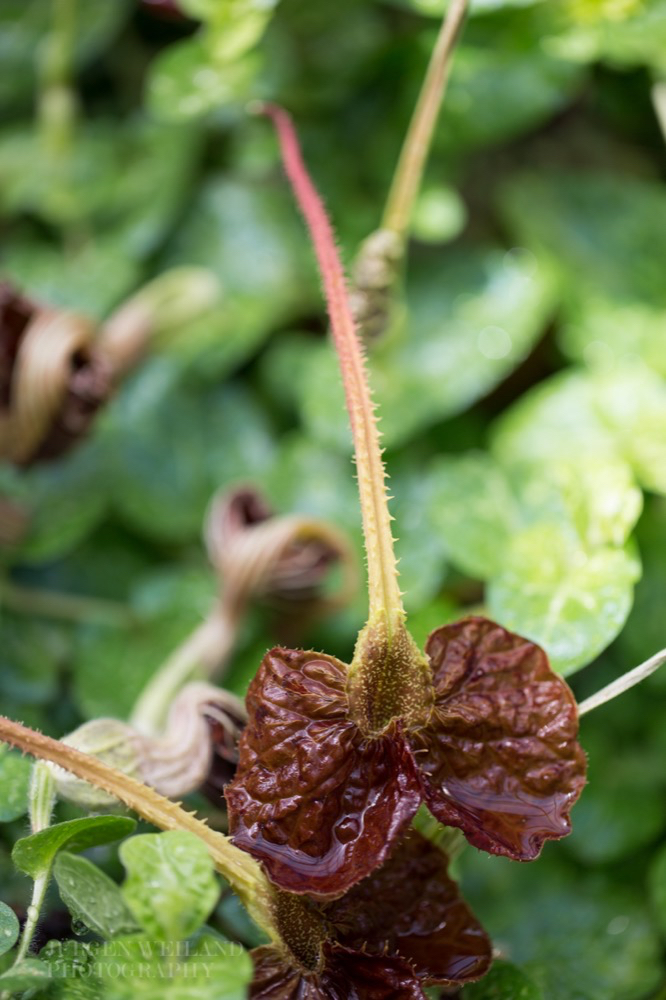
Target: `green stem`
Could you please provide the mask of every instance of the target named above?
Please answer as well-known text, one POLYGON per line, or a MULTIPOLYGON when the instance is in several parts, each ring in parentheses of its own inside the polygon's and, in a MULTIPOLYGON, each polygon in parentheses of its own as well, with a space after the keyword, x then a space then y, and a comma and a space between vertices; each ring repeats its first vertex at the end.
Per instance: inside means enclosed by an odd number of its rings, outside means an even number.
POLYGON ((439 34, 402 148, 387 201, 381 228, 395 232, 404 238, 410 224, 414 203, 420 187, 424 169, 438 115, 445 92, 451 65, 451 57, 467 11, 469 0, 451 0, 439 34))
POLYGON ((206 844, 217 870, 223 875, 240 898, 252 919, 277 943, 281 939, 273 916, 274 892, 258 863, 248 854, 240 850, 224 835, 210 829, 204 822, 149 787, 95 758, 8 719, 0 716, 0 739, 40 759, 51 762, 114 796, 144 819, 163 830, 177 830, 191 832, 206 844))
MULTIPOLYGON (((55 782, 50 768, 42 762, 36 762, 32 771, 29 794, 29 811, 32 833, 36 833, 49 827, 56 796, 55 782)), ((26 957, 29 952, 41 912, 51 875, 50 868, 38 875, 33 884, 32 899, 27 911, 27 915, 18 949, 16 955, 14 965, 20 964, 26 957)))
POLYGON ((107 600, 19 586, 7 580, 0 580, 0 605, 18 613, 83 622, 93 621, 98 623, 124 627, 130 626, 134 621, 131 611, 121 603, 107 600))
POLYGON ((63 161, 69 157, 72 147, 77 114, 77 98, 71 86, 77 23, 78 0, 52 0, 53 19, 51 31, 45 40, 42 54, 39 62, 40 82, 39 114, 45 150, 53 159, 63 161))

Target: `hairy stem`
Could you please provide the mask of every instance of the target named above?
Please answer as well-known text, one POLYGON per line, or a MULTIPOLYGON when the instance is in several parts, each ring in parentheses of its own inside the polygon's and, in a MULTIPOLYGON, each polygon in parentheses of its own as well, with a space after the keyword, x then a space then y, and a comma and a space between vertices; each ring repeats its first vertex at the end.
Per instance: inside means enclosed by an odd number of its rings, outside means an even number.
POLYGON ((262 106, 261 110, 272 118, 278 133, 286 172, 311 235, 326 295, 333 339, 338 356, 353 436, 368 569, 370 620, 384 621, 390 634, 397 616, 402 621, 404 614, 398 581, 385 482, 385 474, 374 407, 368 384, 364 357, 349 304, 345 277, 336 246, 332 228, 320 198, 306 170, 291 119, 285 111, 276 106, 262 106))
POLYGON ((204 822, 152 789, 95 758, 8 719, 0 716, 0 739, 40 759, 49 761, 114 796, 144 819, 161 829, 191 832, 206 844, 217 870, 223 875, 240 898, 253 920, 274 940, 279 941, 279 933, 276 929, 272 913, 272 890, 258 863, 234 845, 226 836, 209 828, 204 822))
POLYGON ((666 660, 666 650, 661 650, 646 661, 617 679, 579 704, 578 709, 579 716, 584 714, 612 700, 642 681, 656 671, 666 660))
POLYGON ((450 0, 449 4, 426 74, 403 145, 387 201, 382 224, 382 228, 391 230, 404 237, 410 223, 414 202, 419 190, 437 118, 446 89, 451 63, 451 57, 467 11, 469 0, 450 0))

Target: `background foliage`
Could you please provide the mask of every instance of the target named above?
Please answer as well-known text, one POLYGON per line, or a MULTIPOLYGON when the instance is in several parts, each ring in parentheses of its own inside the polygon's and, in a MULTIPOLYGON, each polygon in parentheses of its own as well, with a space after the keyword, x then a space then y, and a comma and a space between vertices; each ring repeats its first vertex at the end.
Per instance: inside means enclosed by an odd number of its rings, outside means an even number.
MULTIPOLYGON (((282 180, 271 130, 245 113, 248 99, 267 96, 287 106, 296 118, 309 164, 335 221, 346 262, 379 220, 397 154, 441 14, 442 0, 342 0, 332 3, 181 0, 187 19, 165 17, 160 4, 79 0, 70 55, 79 105, 76 123, 63 148, 48 145, 49 118, 35 114, 55 45, 54 3, 24 0, 0 8, 1 271, 37 298, 101 317, 148 278, 180 264, 210 267, 221 287, 220 301, 166 343, 131 376, 81 448, 55 463, 20 472, 0 465, 0 492, 26 509, 29 529, 20 545, 0 551, 1 711, 58 736, 97 714, 126 717, 145 680, 204 615, 216 589, 199 540, 203 515, 214 489, 246 481, 260 485, 276 509, 323 515, 350 533, 360 557, 360 525, 341 392, 307 242, 282 180), (66 621, 17 600, 17 587, 70 593, 85 599, 66 621)), ((415 636, 482 604, 499 622, 542 643, 581 698, 666 644, 662 598, 666 590, 666 282, 666 160, 653 89, 666 74, 666 4, 661 0, 477 0, 463 37, 415 217, 403 306, 391 331, 369 351, 393 491, 403 586, 415 636)), ((666 996, 662 970, 666 914, 664 676, 584 719, 581 740, 590 756, 590 784, 574 812, 574 834, 528 867, 466 851, 459 863, 465 892, 505 958, 485 981, 462 991, 468 1000, 641 1000, 666 996)), ((95 869, 68 848, 58 858, 45 937, 61 937, 70 911, 79 930, 102 937, 157 932, 172 915, 192 934, 224 935, 249 946, 255 935, 230 895, 217 905, 206 864, 183 879, 200 887, 196 899, 181 900, 182 884, 164 884, 164 905, 155 909, 145 881, 175 847, 140 834, 121 849, 126 881, 111 847, 95 847, 95 869), (84 900, 101 896, 108 904, 89 913, 84 900)), ((4 902, 24 911, 28 883, 10 867, 10 845, 23 831, 28 763, 5 752, 0 757, 0 869, 4 902)), ((280 637, 274 621, 257 614, 248 623, 224 683, 242 695, 264 649, 280 637)), ((298 639, 347 659, 365 607, 358 603, 298 639)), ((220 968, 220 998, 243 996, 244 958, 220 968)), ((2 947, 15 934, 11 914, 2 908, 2 947)))

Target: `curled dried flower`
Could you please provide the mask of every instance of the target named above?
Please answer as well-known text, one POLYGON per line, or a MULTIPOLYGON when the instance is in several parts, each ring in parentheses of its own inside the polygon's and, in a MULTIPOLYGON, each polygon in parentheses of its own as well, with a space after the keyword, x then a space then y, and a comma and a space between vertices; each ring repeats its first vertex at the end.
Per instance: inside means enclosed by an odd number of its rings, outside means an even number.
POLYGON ((29 301, 4 283, 0 291, 0 454, 21 465, 60 455, 85 434, 96 412, 108 397, 111 390, 111 373, 106 363, 96 357, 93 350, 94 327, 87 318, 68 311, 51 309, 29 301))
POLYGON ((356 571, 350 547, 344 535, 326 521, 299 515, 275 516, 257 489, 243 487, 216 496, 210 506, 204 531, 208 555, 222 582, 221 600, 229 609, 244 605, 251 596, 259 597, 282 612, 296 612, 302 615, 305 610, 327 610, 345 604, 356 584, 356 571), (329 570, 337 564, 342 568, 342 583, 338 593, 328 598, 321 592, 329 570))
MULTIPOLYGON (((171 798, 178 798, 198 789, 211 780, 221 786, 219 757, 232 768, 239 736, 246 717, 242 702, 230 693, 203 683, 194 683, 184 687, 172 703, 164 731, 156 737, 148 737, 129 724, 115 719, 96 719, 86 723, 63 739, 63 743, 96 757, 125 774, 143 781, 161 794, 171 798)), ((117 799, 54 766, 60 796, 88 809, 105 809, 117 806, 117 799)))

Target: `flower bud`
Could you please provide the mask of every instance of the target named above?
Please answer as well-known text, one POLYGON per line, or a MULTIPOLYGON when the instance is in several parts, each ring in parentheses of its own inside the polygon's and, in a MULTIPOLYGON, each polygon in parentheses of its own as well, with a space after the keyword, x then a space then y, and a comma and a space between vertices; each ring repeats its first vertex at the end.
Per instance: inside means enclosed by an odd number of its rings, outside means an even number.
POLYGON ((359 334, 367 344, 380 338, 390 325, 393 301, 393 289, 404 252, 404 242, 398 234, 388 229, 379 229, 371 234, 362 244, 353 268, 350 301, 352 312, 359 329, 359 334))

